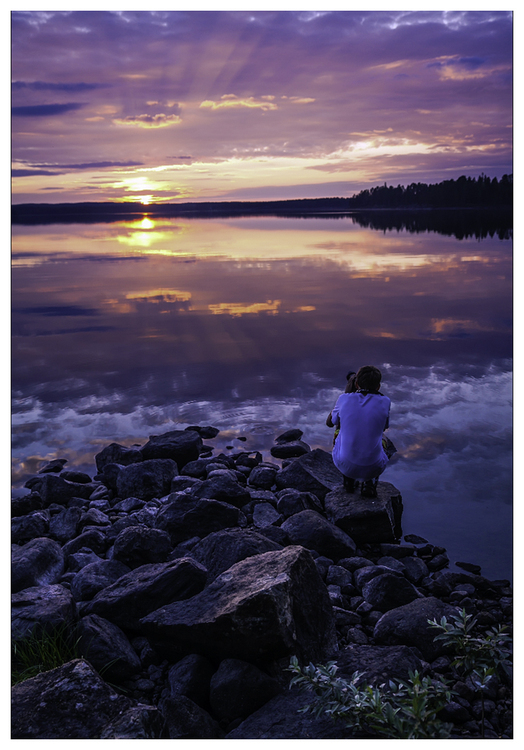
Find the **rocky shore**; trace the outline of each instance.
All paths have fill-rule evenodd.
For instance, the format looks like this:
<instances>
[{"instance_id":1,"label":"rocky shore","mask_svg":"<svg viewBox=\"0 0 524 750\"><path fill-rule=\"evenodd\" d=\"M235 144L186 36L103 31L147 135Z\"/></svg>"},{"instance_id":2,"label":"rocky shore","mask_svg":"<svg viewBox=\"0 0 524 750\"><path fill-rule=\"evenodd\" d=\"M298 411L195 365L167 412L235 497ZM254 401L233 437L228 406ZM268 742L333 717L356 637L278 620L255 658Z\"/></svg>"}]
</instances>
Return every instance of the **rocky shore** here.
<instances>
[{"instance_id":1,"label":"rocky shore","mask_svg":"<svg viewBox=\"0 0 524 750\"><path fill-rule=\"evenodd\" d=\"M289 658L296 655L301 663L337 661L340 676L359 670L369 684L379 685L390 679L407 679L410 671L449 679L455 692L442 717L453 725L452 738L480 738L503 738L512 738L512 684L507 674L491 680L483 704L473 683L457 679L449 657L427 621L464 610L474 615L480 632L501 623L512 633L512 590L508 580L490 581L472 564L452 573L445 549L414 535L402 536L402 494L389 482L379 482L376 500L347 492L328 452L310 449L299 430L289 430L276 438L269 463L257 452L216 453L211 444L219 431L211 427L193 426L149 438L142 446L127 447L113 442L96 455L94 476L66 469L64 459L51 462L25 484L29 493L12 501L12 639L17 648L44 631L68 632L77 644L77 656L62 666L17 683L12 690L12 739L331 739L352 737L350 730L328 718L298 712L311 698L290 685Z\"/></svg>"}]
</instances>

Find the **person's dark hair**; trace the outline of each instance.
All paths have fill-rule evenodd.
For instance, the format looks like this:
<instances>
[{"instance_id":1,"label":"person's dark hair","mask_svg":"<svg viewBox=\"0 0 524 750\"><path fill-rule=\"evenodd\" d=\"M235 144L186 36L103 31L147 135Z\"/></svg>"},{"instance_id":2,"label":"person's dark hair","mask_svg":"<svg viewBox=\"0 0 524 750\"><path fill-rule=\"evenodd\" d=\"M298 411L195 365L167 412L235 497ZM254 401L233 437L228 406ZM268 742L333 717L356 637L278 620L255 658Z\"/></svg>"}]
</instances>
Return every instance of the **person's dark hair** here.
<instances>
[{"instance_id":1,"label":"person's dark hair","mask_svg":"<svg viewBox=\"0 0 524 750\"><path fill-rule=\"evenodd\" d=\"M347 379L347 384L345 389L345 393L352 393L356 392L357 388L356 383L356 373L352 372L354 373L349 373Z\"/></svg>"},{"instance_id":2,"label":"person's dark hair","mask_svg":"<svg viewBox=\"0 0 524 750\"><path fill-rule=\"evenodd\" d=\"M356 379L359 389L372 392L376 392L379 390L381 382L381 373L379 369L373 366L363 366L357 371Z\"/></svg>"}]
</instances>

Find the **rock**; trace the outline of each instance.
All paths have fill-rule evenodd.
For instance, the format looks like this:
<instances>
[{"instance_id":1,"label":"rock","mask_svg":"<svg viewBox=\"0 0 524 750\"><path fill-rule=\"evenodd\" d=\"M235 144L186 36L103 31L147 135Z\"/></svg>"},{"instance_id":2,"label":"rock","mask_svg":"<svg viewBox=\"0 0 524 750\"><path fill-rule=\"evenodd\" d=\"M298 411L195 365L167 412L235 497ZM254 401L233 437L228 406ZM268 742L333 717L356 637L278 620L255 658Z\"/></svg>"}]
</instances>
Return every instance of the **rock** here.
<instances>
[{"instance_id":1,"label":"rock","mask_svg":"<svg viewBox=\"0 0 524 750\"><path fill-rule=\"evenodd\" d=\"M277 473L275 482L278 489L293 488L305 492L311 492L322 500L328 492L340 487L343 482L343 477L333 463L331 454L319 449L315 449L292 461L287 466Z\"/></svg>"},{"instance_id":2,"label":"rock","mask_svg":"<svg viewBox=\"0 0 524 750\"><path fill-rule=\"evenodd\" d=\"M49 585L27 588L20 592L12 595L11 604L11 636L13 642L21 640L33 634L40 634L44 631L50 633L55 629L70 627L75 619L75 609L73 599L69 590L58 584Z\"/></svg>"},{"instance_id":3,"label":"rock","mask_svg":"<svg viewBox=\"0 0 524 750\"><path fill-rule=\"evenodd\" d=\"M199 457L202 447L202 437L195 431L181 430L176 430L159 435L150 436L149 440L140 450L145 460L156 459L170 459L176 462L179 470L188 463L195 460Z\"/></svg>"},{"instance_id":4,"label":"rock","mask_svg":"<svg viewBox=\"0 0 524 750\"><path fill-rule=\"evenodd\" d=\"M424 665L413 649L406 646L381 646L352 644L333 654L333 659L337 664L337 676L349 677L356 671L361 672L362 676L358 683L359 685L366 684L376 686L387 683L389 679L409 681L409 673L416 671L422 672Z\"/></svg>"},{"instance_id":5,"label":"rock","mask_svg":"<svg viewBox=\"0 0 524 750\"><path fill-rule=\"evenodd\" d=\"M324 499L326 515L329 520L347 533L358 543L369 543L392 542L401 537L402 499L399 492L391 483L379 482L377 488L377 499L371 499L362 497L359 492L349 493L342 487L327 494Z\"/></svg>"},{"instance_id":6,"label":"rock","mask_svg":"<svg viewBox=\"0 0 524 750\"><path fill-rule=\"evenodd\" d=\"M342 558L354 555L356 551L356 544L345 532L327 520L319 513L313 510L305 510L288 518L280 527L287 534L292 544L298 544L336 561Z\"/></svg>"},{"instance_id":7,"label":"rock","mask_svg":"<svg viewBox=\"0 0 524 750\"><path fill-rule=\"evenodd\" d=\"M78 533L80 521L82 517L82 512L80 508L76 507L71 507L62 510L51 518L49 526L49 535L54 539L63 544L75 537Z\"/></svg>"},{"instance_id":8,"label":"rock","mask_svg":"<svg viewBox=\"0 0 524 750\"><path fill-rule=\"evenodd\" d=\"M303 709L313 700L310 693L293 688L280 694L273 698L226 735L225 740L250 739L277 739L306 740L340 739L349 738L351 735L344 722L337 722L324 714L317 718L312 713L304 713Z\"/></svg>"},{"instance_id":9,"label":"rock","mask_svg":"<svg viewBox=\"0 0 524 750\"><path fill-rule=\"evenodd\" d=\"M155 649L177 659L191 653L199 653L213 659L235 658L256 663L298 653L311 661L321 658L336 645L333 614L327 591L309 552L301 547L288 547L282 550L273 551L250 557L234 565L223 573L192 599L163 607L142 619L142 629Z\"/></svg>"},{"instance_id":10,"label":"rock","mask_svg":"<svg viewBox=\"0 0 524 750\"><path fill-rule=\"evenodd\" d=\"M410 581L416 585L421 582L423 578L427 577L429 573L427 566L423 560L417 557L409 557L403 559L404 571L405 575L408 579Z\"/></svg>"},{"instance_id":11,"label":"rock","mask_svg":"<svg viewBox=\"0 0 524 750\"><path fill-rule=\"evenodd\" d=\"M253 510L253 523L255 527L262 528L277 524L277 525L284 520L271 503L257 503Z\"/></svg>"},{"instance_id":12,"label":"rock","mask_svg":"<svg viewBox=\"0 0 524 750\"><path fill-rule=\"evenodd\" d=\"M160 702L160 709L165 719L168 737L172 739L186 740L191 739L217 739L219 735L219 726L206 711L184 695L178 695L174 698L168 696Z\"/></svg>"},{"instance_id":13,"label":"rock","mask_svg":"<svg viewBox=\"0 0 524 750\"><path fill-rule=\"evenodd\" d=\"M88 499L93 491L95 485L68 481L57 474L43 474L38 490L42 498L44 507L46 507L53 503L60 505L67 506L68 502L74 497Z\"/></svg>"},{"instance_id":14,"label":"rock","mask_svg":"<svg viewBox=\"0 0 524 750\"><path fill-rule=\"evenodd\" d=\"M12 519L25 515L33 511L42 509L43 503L42 499L38 492L29 492L31 493L21 496L12 498L11 503L11 515Z\"/></svg>"},{"instance_id":15,"label":"rock","mask_svg":"<svg viewBox=\"0 0 524 750\"><path fill-rule=\"evenodd\" d=\"M190 654L179 661L169 669L168 678L172 698L176 699L177 695L184 695L205 710L209 710L210 706L209 700L211 679L215 671L213 664L206 658L198 654Z\"/></svg>"},{"instance_id":16,"label":"rock","mask_svg":"<svg viewBox=\"0 0 524 750\"><path fill-rule=\"evenodd\" d=\"M60 473L67 462L67 459L54 459L49 462L42 468L39 470L38 474L51 473Z\"/></svg>"},{"instance_id":17,"label":"rock","mask_svg":"<svg viewBox=\"0 0 524 750\"><path fill-rule=\"evenodd\" d=\"M191 487L191 496L198 499L213 499L233 505L239 509L249 501L251 497L247 488L231 477L226 474L217 474Z\"/></svg>"},{"instance_id":18,"label":"rock","mask_svg":"<svg viewBox=\"0 0 524 750\"><path fill-rule=\"evenodd\" d=\"M116 582L103 589L84 607L83 615L97 614L121 627L125 632L141 630L140 619L158 608L193 596L202 590L206 582L207 572L204 567L195 561L188 558L181 558L171 562L144 565L119 578Z\"/></svg>"},{"instance_id":19,"label":"rock","mask_svg":"<svg viewBox=\"0 0 524 750\"><path fill-rule=\"evenodd\" d=\"M196 432L204 439L213 439L219 434L220 430L217 428L210 426L189 426L184 429L187 431L192 431Z\"/></svg>"},{"instance_id":20,"label":"rock","mask_svg":"<svg viewBox=\"0 0 524 750\"><path fill-rule=\"evenodd\" d=\"M277 508L278 512L283 515L286 519L291 516L304 510L314 510L318 512L323 512L323 509L318 498L312 492L302 492L292 488L282 490L278 493Z\"/></svg>"},{"instance_id":21,"label":"rock","mask_svg":"<svg viewBox=\"0 0 524 750\"><path fill-rule=\"evenodd\" d=\"M249 557L271 551L282 549L281 545L252 530L236 528L238 529L226 529L209 534L192 548L191 555L207 569L208 573L207 583L213 581L216 577L236 563Z\"/></svg>"},{"instance_id":22,"label":"rock","mask_svg":"<svg viewBox=\"0 0 524 750\"><path fill-rule=\"evenodd\" d=\"M408 603L423 596L407 579L393 573L385 573L374 577L363 586L362 590L362 594L367 601L377 610L381 612L385 612Z\"/></svg>"},{"instance_id":23,"label":"rock","mask_svg":"<svg viewBox=\"0 0 524 750\"><path fill-rule=\"evenodd\" d=\"M384 565L375 565L368 561L366 565L354 570L354 576L353 576L356 587L361 591L368 582L375 577L385 574L393 574L400 578L401 574L397 571Z\"/></svg>"},{"instance_id":24,"label":"rock","mask_svg":"<svg viewBox=\"0 0 524 750\"><path fill-rule=\"evenodd\" d=\"M271 447L270 452L273 457L283 459L298 457L308 453L312 450L309 445L301 440L290 442L284 442Z\"/></svg>"},{"instance_id":25,"label":"rock","mask_svg":"<svg viewBox=\"0 0 524 750\"><path fill-rule=\"evenodd\" d=\"M159 511L156 521L157 528L167 531L174 546L194 536L204 537L211 533L222 529L246 525L246 520L244 515L237 507L221 501L204 499L197 499L189 495L170 495L170 499Z\"/></svg>"},{"instance_id":26,"label":"rock","mask_svg":"<svg viewBox=\"0 0 524 750\"><path fill-rule=\"evenodd\" d=\"M100 560L89 563L81 568L74 577L71 583L71 592L75 601L88 601L94 598L100 591L114 583L120 578L130 572L130 568L121 562L114 560Z\"/></svg>"},{"instance_id":27,"label":"rock","mask_svg":"<svg viewBox=\"0 0 524 750\"><path fill-rule=\"evenodd\" d=\"M48 535L50 516L48 511L44 510L36 510L26 515L12 518L11 521L11 544L24 544L31 540Z\"/></svg>"},{"instance_id":28,"label":"rock","mask_svg":"<svg viewBox=\"0 0 524 750\"><path fill-rule=\"evenodd\" d=\"M275 439L275 443L280 444L285 443L294 442L298 440L303 436L303 432L297 428L291 428L286 431L280 435Z\"/></svg>"},{"instance_id":29,"label":"rock","mask_svg":"<svg viewBox=\"0 0 524 750\"><path fill-rule=\"evenodd\" d=\"M102 562L102 558L87 547L81 549L77 552L68 556L66 560L66 565L69 573L77 573L84 567L95 562Z\"/></svg>"},{"instance_id":30,"label":"rock","mask_svg":"<svg viewBox=\"0 0 524 750\"><path fill-rule=\"evenodd\" d=\"M248 481L249 485L256 488L270 490L274 486L276 474L279 470L279 466L272 467L265 465L258 465L251 470Z\"/></svg>"},{"instance_id":31,"label":"rock","mask_svg":"<svg viewBox=\"0 0 524 750\"><path fill-rule=\"evenodd\" d=\"M435 619L438 623L443 616L449 617L458 612L458 608L449 605L434 597L429 597L415 600L385 613L376 624L374 630L374 639L377 644L392 645L405 645L418 648L427 661L433 661L438 657L444 654L445 650L440 641L435 642L434 639L438 632L428 624L428 620Z\"/></svg>"},{"instance_id":32,"label":"rock","mask_svg":"<svg viewBox=\"0 0 524 750\"><path fill-rule=\"evenodd\" d=\"M355 593L355 588L353 584L353 578L352 573L345 568L339 565L329 565L326 574L326 584L329 585L331 584L339 586L342 594L349 595L353 595Z\"/></svg>"},{"instance_id":33,"label":"rock","mask_svg":"<svg viewBox=\"0 0 524 750\"><path fill-rule=\"evenodd\" d=\"M87 529L75 538L65 544L62 549L65 559L84 548L90 549L98 555L102 555L108 547L108 545L105 534L100 529Z\"/></svg>"},{"instance_id":34,"label":"rock","mask_svg":"<svg viewBox=\"0 0 524 750\"><path fill-rule=\"evenodd\" d=\"M83 513L78 524L79 531L81 531L87 527L94 527L98 526L103 527L107 527L111 526L111 522L108 516L104 513L96 508L90 508L87 512Z\"/></svg>"},{"instance_id":35,"label":"rock","mask_svg":"<svg viewBox=\"0 0 524 750\"><path fill-rule=\"evenodd\" d=\"M87 484L92 482L91 477L87 473L76 470L65 470L61 472L61 478L65 479L71 482Z\"/></svg>"},{"instance_id":36,"label":"rock","mask_svg":"<svg viewBox=\"0 0 524 750\"><path fill-rule=\"evenodd\" d=\"M135 463L120 468L116 480L116 489L119 497L124 498L132 496L144 500L163 497L169 493L173 477L178 474L178 467L174 460L167 458L160 458L156 459L147 459L139 463Z\"/></svg>"},{"instance_id":37,"label":"rock","mask_svg":"<svg viewBox=\"0 0 524 750\"><path fill-rule=\"evenodd\" d=\"M166 562L172 549L171 541L168 533L159 529L140 526L130 526L123 530L115 539L113 553L113 559L123 563L132 569L139 567L144 564Z\"/></svg>"},{"instance_id":38,"label":"rock","mask_svg":"<svg viewBox=\"0 0 524 750\"><path fill-rule=\"evenodd\" d=\"M133 497L128 497L114 504L112 508L112 512L123 513L129 513L143 508L145 504L145 500Z\"/></svg>"},{"instance_id":39,"label":"rock","mask_svg":"<svg viewBox=\"0 0 524 750\"><path fill-rule=\"evenodd\" d=\"M12 739L99 739L105 726L120 716L133 705L131 701L117 693L103 681L95 671L85 660L78 659L15 685L12 690Z\"/></svg>"},{"instance_id":40,"label":"rock","mask_svg":"<svg viewBox=\"0 0 524 750\"><path fill-rule=\"evenodd\" d=\"M144 458L139 448L135 447L130 448L116 443L112 443L105 447L102 451L95 455L95 461L98 473L101 473L108 464L117 464L125 466L135 463L141 462Z\"/></svg>"},{"instance_id":41,"label":"rock","mask_svg":"<svg viewBox=\"0 0 524 750\"><path fill-rule=\"evenodd\" d=\"M257 710L280 692L281 688L277 681L252 664L241 660L233 659L225 659L220 664L218 669L211 679L210 690L210 701L213 713L218 719L229 723L237 718L245 718Z\"/></svg>"},{"instance_id":42,"label":"rock","mask_svg":"<svg viewBox=\"0 0 524 750\"><path fill-rule=\"evenodd\" d=\"M15 593L34 586L43 586L57 583L64 572L64 553L56 541L44 537L31 540L21 547L13 545L11 549L12 562L11 567L11 582L12 592Z\"/></svg>"},{"instance_id":43,"label":"rock","mask_svg":"<svg viewBox=\"0 0 524 750\"><path fill-rule=\"evenodd\" d=\"M117 683L128 678L133 674L140 671L141 667L140 660L123 631L116 625L95 614L81 618L77 625L78 643L79 653L107 680Z\"/></svg>"},{"instance_id":44,"label":"rock","mask_svg":"<svg viewBox=\"0 0 524 750\"><path fill-rule=\"evenodd\" d=\"M128 709L107 724L100 734L100 739L106 740L119 739L166 739L167 735L164 718L157 707L139 704Z\"/></svg>"}]
</instances>

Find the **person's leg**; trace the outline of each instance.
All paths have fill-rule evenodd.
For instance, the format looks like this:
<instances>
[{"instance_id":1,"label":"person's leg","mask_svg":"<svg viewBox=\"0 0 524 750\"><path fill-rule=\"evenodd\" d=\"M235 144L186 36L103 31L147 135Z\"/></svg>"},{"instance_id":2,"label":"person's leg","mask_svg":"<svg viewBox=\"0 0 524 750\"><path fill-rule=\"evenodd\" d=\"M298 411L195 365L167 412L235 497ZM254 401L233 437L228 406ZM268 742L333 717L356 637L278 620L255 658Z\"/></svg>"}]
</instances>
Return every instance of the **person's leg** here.
<instances>
[{"instance_id":1,"label":"person's leg","mask_svg":"<svg viewBox=\"0 0 524 750\"><path fill-rule=\"evenodd\" d=\"M361 495L365 497L373 498L377 498L377 493L378 477L368 480L362 482L361 489Z\"/></svg>"},{"instance_id":2,"label":"person's leg","mask_svg":"<svg viewBox=\"0 0 524 750\"><path fill-rule=\"evenodd\" d=\"M349 492L354 492L355 488L355 484L356 484L354 479L346 476L344 476L344 480L343 481L345 490Z\"/></svg>"}]
</instances>

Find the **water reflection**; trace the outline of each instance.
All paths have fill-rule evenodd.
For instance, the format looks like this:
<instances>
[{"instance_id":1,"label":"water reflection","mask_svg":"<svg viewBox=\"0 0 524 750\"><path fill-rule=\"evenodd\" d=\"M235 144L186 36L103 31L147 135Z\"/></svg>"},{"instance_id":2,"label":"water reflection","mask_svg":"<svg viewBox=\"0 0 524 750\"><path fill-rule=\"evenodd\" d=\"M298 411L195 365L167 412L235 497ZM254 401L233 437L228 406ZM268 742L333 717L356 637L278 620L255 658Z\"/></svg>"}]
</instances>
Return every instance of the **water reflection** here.
<instances>
[{"instance_id":1,"label":"water reflection","mask_svg":"<svg viewBox=\"0 0 524 750\"><path fill-rule=\"evenodd\" d=\"M312 446L330 449L332 435L324 420L343 385L345 371L369 362L384 369L384 391L393 399L391 436L400 451L386 478L401 488L406 503L404 531L422 534L456 552L455 560L468 556L494 578L511 576L511 243L494 237L462 239L440 234L374 231L346 218L335 221L264 217L206 220L144 218L117 224L13 226L13 425L14 483L18 489L43 460L63 456L73 465L92 471L94 454L109 442L142 443L153 433L197 423L213 424L223 431L213 443L226 452L230 446L268 451L276 434L288 427L299 426ZM491 549L493 538L505 551Z\"/></svg>"}]
</instances>

